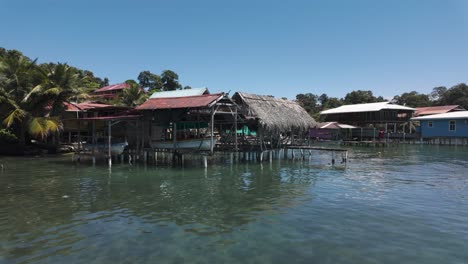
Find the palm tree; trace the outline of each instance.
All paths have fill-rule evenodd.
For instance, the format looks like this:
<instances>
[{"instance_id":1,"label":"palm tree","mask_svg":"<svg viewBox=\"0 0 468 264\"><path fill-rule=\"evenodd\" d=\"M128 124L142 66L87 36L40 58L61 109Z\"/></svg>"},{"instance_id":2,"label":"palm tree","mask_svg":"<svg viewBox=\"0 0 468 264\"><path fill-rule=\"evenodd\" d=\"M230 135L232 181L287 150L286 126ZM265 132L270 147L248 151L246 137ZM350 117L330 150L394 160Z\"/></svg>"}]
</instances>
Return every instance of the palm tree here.
<instances>
[{"instance_id":1,"label":"palm tree","mask_svg":"<svg viewBox=\"0 0 468 264\"><path fill-rule=\"evenodd\" d=\"M18 135L19 140L23 145L26 141L26 134L43 139L50 134L58 132L63 126L57 117L64 107L63 103L69 100L73 95L78 94L77 83L76 77L67 64L51 64L40 67L36 65L36 60L32 61L17 51L9 51L6 56L0 59L0 116L3 120L3 124L8 128L13 129Z\"/></svg>"},{"instance_id":2,"label":"palm tree","mask_svg":"<svg viewBox=\"0 0 468 264\"><path fill-rule=\"evenodd\" d=\"M53 116L58 116L64 111L64 102L76 101L80 98L88 96L83 91L80 85L83 81L84 78L80 78L76 69L66 64L60 63L55 64L49 64L41 65L39 71L41 78L41 82L32 89L26 97L26 100L34 101L37 103L45 105L49 111L46 115Z\"/></svg>"},{"instance_id":3,"label":"palm tree","mask_svg":"<svg viewBox=\"0 0 468 264\"><path fill-rule=\"evenodd\" d=\"M141 104L142 103L148 98L148 96L142 88L133 80L127 80L125 83L131 86L130 87L124 90L122 96L121 103L126 106L134 107Z\"/></svg>"}]
</instances>

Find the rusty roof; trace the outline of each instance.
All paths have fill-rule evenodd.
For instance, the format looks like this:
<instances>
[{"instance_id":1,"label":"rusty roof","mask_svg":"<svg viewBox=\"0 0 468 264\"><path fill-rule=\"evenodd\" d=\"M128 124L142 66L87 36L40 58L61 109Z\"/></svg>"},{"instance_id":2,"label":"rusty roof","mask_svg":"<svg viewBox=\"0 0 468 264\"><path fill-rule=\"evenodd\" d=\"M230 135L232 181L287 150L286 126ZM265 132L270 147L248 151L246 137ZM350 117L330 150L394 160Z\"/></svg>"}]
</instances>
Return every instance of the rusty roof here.
<instances>
[{"instance_id":1,"label":"rusty roof","mask_svg":"<svg viewBox=\"0 0 468 264\"><path fill-rule=\"evenodd\" d=\"M116 84L108 86L103 87L98 89L94 91L96 93L110 91L116 90L120 90L125 89L130 87L130 85L125 83L119 83L121 84Z\"/></svg>"},{"instance_id":2,"label":"rusty roof","mask_svg":"<svg viewBox=\"0 0 468 264\"><path fill-rule=\"evenodd\" d=\"M104 116L96 117L78 118L74 120L95 120L110 121L128 119L137 119L141 117L141 115L118 115L114 116Z\"/></svg>"},{"instance_id":3,"label":"rusty roof","mask_svg":"<svg viewBox=\"0 0 468 264\"><path fill-rule=\"evenodd\" d=\"M66 111L73 112L85 111L94 109L113 108L126 108L128 107L123 107L106 104L89 102L85 102L81 103L64 103L65 107L66 107Z\"/></svg>"},{"instance_id":4,"label":"rusty roof","mask_svg":"<svg viewBox=\"0 0 468 264\"><path fill-rule=\"evenodd\" d=\"M161 98L155 98L149 99L145 102L139 106L134 109L138 110L156 110L169 109L192 108L198 108L209 107L223 97L224 95L222 92L217 94L208 94L202 95L181 97Z\"/></svg>"},{"instance_id":5,"label":"rusty roof","mask_svg":"<svg viewBox=\"0 0 468 264\"><path fill-rule=\"evenodd\" d=\"M438 106L426 107L422 107L416 108L416 112L414 114L415 117L420 116L430 115L437 114L441 114L450 112L455 111L461 111L465 110L464 108L458 105L448 105L444 106Z\"/></svg>"}]
</instances>

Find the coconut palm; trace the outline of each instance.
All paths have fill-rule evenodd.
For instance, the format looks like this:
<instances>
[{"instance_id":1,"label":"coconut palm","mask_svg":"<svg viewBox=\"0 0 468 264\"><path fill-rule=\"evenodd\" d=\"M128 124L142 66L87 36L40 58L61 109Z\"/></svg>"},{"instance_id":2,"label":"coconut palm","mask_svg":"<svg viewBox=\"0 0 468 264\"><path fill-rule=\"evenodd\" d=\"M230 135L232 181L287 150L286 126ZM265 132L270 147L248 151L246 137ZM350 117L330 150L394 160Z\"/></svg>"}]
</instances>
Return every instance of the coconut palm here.
<instances>
[{"instance_id":1,"label":"coconut palm","mask_svg":"<svg viewBox=\"0 0 468 264\"><path fill-rule=\"evenodd\" d=\"M145 101L148 97L148 96L142 88L133 80L127 80L125 83L131 86L130 87L126 89L124 89L122 97L121 102L123 105L133 107L139 105Z\"/></svg>"},{"instance_id":2,"label":"coconut palm","mask_svg":"<svg viewBox=\"0 0 468 264\"><path fill-rule=\"evenodd\" d=\"M0 59L0 116L3 120L3 124L17 133L21 143L26 143L26 133L34 137L43 138L50 134L57 132L61 129L62 125L57 116L63 108L63 102L67 101L70 97L77 94L75 77L66 64L47 65L42 69L36 65L36 60L32 61L17 51L9 51L7 55Z\"/></svg>"},{"instance_id":3,"label":"coconut palm","mask_svg":"<svg viewBox=\"0 0 468 264\"><path fill-rule=\"evenodd\" d=\"M41 65L39 71L41 78L41 82L33 88L25 98L25 99L45 106L49 110L47 114L49 116L58 116L64 111L64 102L76 101L80 98L87 96L87 95L83 93L83 88L79 87L83 80L84 79L79 77L79 74L76 69L66 64L60 63L55 64L49 64Z\"/></svg>"}]
</instances>

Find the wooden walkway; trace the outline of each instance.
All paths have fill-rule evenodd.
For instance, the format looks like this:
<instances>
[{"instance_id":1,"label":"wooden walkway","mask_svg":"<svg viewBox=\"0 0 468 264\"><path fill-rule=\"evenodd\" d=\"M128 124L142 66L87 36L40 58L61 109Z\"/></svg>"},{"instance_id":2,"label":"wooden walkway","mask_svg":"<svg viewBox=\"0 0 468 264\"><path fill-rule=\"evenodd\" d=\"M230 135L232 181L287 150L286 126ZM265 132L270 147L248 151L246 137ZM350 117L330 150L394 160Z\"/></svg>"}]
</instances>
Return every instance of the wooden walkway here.
<instances>
[{"instance_id":1,"label":"wooden walkway","mask_svg":"<svg viewBox=\"0 0 468 264\"><path fill-rule=\"evenodd\" d=\"M342 152L346 152L349 150L342 148L333 148L325 147L307 146L287 146L283 148L292 149L296 149L309 150L313 150L330 151Z\"/></svg>"},{"instance_id":2,"label":"wooden walkway","mask_svg":"<svg viewBox=\"0 0 468 264\"><path fill-rule=\"evenodd\" d=\"M395 145L397 143L393 142L377 141L343 141L341 144L345 146L351 146L370 147L387 147L391 145Z\"/></svg>"}]
</instances>

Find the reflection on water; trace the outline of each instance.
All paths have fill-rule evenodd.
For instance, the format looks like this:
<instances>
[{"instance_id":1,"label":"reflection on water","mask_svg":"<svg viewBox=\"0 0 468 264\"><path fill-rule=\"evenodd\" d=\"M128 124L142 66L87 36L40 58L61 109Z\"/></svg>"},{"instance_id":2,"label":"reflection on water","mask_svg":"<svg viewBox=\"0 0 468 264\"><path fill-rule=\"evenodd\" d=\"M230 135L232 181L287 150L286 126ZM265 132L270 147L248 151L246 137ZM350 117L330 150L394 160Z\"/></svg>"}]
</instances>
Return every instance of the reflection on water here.
<instances>
[{"instance_id":1,"label":"reflection on water","mask_svg":"<svg viewBox=\"0 0 468 264\"><path fill-rule=\"evenodd\" d=\"M121 165L114 166L111 172L104 166L77 165L70 163L68 158L0 158L6 169L0 175L0 263L144 263L163 262L284 263L292 260L296 262L345 263L461 263L468 259L465 249L468 242L468 177L465 172L468 167L468 150L464 148L421 146L401 146L397 148L353 150L347 168L329 166L329 153L314 152L310 160L290 162L274 160L272 164L222 164L205 170L193 167L182 169Z\"/></svg>"}]
</instances>

